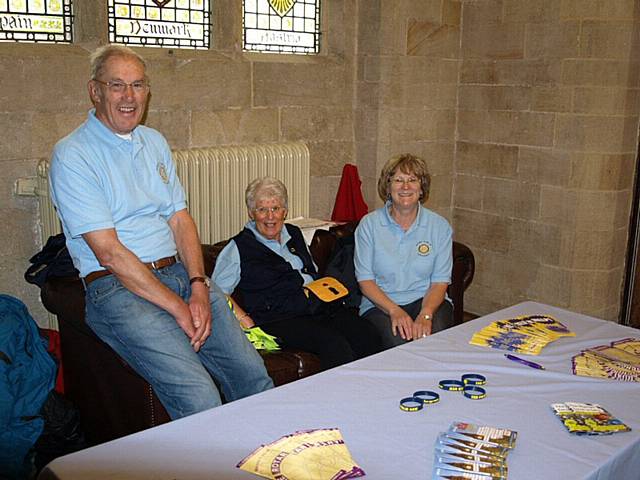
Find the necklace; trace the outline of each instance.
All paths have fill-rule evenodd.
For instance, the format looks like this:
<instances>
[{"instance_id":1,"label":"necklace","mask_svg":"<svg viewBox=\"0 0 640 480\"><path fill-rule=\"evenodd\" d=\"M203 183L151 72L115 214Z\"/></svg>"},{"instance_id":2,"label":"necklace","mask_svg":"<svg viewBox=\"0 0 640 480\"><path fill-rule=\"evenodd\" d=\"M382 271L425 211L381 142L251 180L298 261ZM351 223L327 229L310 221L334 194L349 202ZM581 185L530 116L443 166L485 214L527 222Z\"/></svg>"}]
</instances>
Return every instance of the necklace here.
<instances>
[{"instance_id":1,"label":"necklace","mask_svg":"<svg viewBox=\"0 0 640 480\"><path fill-rule=\"evenodd\" d=\"M402 214L393 208L393 204L390 204L388 208L389 208L389 213L391 217L405 232L412 226L416 219L418 210L417 207L411 212L407 215ZM408 216L412 217L408 220L406 219Z\"/></svg>"}]
</instances>

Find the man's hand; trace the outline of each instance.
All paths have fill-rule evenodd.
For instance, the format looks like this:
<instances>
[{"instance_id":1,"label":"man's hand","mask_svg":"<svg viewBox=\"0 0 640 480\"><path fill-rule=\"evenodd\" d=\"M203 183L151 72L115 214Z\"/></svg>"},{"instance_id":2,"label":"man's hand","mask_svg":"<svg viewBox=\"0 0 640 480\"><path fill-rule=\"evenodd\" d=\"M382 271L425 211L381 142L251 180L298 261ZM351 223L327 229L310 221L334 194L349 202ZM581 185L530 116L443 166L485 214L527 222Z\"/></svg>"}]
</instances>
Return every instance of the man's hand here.
<instances>
[{"instance_id":1,"label":"man's hand","mask_svg":"<svg viewBox=\"0 0 640 480\"><path fill-rule=\"evenodd\" d=\"M391 327L394 337L398 334L405 340L411 340L413 337L413 320L403 309L397 306L389 311L389 315L391 320Z\"/></svg>"},{"instance_id":2,"label":"man's hand","mask_svg":"<svg viewBox=\"0 0 640 480\"><path fill-rule=\"evenodd\" d=\"M175 319L176 323L181 327L187 336L191 339L193 338L196 332L196 329L194 325L193 318L191 313L190 306L183 302L181 306L179 305L177 310L173 308L170 312Z\"/></svg>"},{"instance_id":3,"label":"man's hand","mask_svg":"<svg viewBox=\"0 0 640 480\"><path fill-rule=\"evenodd\" d=\"M185 331L191 340L191 344L196 352L201 348L211 333L211 310L209 296L209 289L203 282L194 282L191 287L192 291L189 301L189 308L192 320L193 332L191 336L187 330Z\"/></svg>"},{"instance_id":4,"label":"man's hand","mask_svg":"<svg viewBox=\"0 0 640 480\"><path fill-rule=\"evenodd\" d=\"M183 209L175 213L169 220L169 225L174 235L179 255L190 278L205 276L201 246L195 223L187 211ZM189 330L176 318L176 320L189 336L191 344L197 353L211 333L211 315L208 286L201 282L193 282L191 286L191 296L188 303L193 330L193 334L189 334Z\"/></svg>"}]
</instances>

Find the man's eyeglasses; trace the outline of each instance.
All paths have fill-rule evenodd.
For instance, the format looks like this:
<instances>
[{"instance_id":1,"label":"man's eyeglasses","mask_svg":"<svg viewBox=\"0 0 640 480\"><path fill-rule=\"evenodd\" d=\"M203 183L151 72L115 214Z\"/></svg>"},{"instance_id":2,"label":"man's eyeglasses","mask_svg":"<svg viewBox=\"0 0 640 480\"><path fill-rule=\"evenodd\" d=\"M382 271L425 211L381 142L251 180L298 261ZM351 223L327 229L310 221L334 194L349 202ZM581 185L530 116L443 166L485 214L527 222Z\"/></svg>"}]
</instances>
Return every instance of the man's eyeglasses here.
<instances>
[{"instance_id":1,"label":"man's eyeglasses","mask_svg":"<svg viewBox=\"0 0 640 480\"><path fill-rule=\"evenodd\" d=\"M414 177L403 178L399 177L395 177L390 179L390 182L398 186L400 186L406 184L412 185L416 185L421 182L418 178Z\"/></svg>"},{"instance_id":2,"label":"man's eyeglasses","mask_svg":"<svg viewBox=\"0 0 640 480\"><path fill-rule=\"evenodd\" d=\"M124 93L128 87L131 87L135 93L142 93L146 92L150 88L150 84L144 80L140 80L129 83L118 80L110 81L105 82L97 79L93 80L108 87L111 92L116 93Z\"/></svg>"},{"instance_id":3,"label":"man's eyeglasses","mask_svg":"<svg viewBox=\"0 0 640 480\"><path fill-rule=\"evenodd\" d=\"M254 209L254 212L261 216L265 216L270 212L275 215L279 215L285 211L286 209L283 207L279 206L275 206L273 207L259 207Z\"/></svg>"}]
</instances>

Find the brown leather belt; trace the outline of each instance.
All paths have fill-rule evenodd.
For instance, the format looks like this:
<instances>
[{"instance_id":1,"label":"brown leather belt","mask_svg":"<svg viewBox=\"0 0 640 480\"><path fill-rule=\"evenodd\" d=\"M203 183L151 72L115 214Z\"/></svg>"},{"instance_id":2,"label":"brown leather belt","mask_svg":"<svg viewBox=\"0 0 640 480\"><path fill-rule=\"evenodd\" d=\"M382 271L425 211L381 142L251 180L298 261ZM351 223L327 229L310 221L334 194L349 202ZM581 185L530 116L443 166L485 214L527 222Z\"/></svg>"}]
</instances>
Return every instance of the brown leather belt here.
<instances>
[{"instance_id":1,"label":"brown leather belt","mask_svg":"<svg viewBox=\"0 0 640 480\"><path fill-rule=\"evenodd\" d=\"M177 258L175 256L168 257L162 258L153 262L143 264L151 270L159 270L177 263ZM88 285L92 282L98 279L113 273L108 270L98 270L90 273L84 277L85 284Z\"/></svg>"}]
</instances>

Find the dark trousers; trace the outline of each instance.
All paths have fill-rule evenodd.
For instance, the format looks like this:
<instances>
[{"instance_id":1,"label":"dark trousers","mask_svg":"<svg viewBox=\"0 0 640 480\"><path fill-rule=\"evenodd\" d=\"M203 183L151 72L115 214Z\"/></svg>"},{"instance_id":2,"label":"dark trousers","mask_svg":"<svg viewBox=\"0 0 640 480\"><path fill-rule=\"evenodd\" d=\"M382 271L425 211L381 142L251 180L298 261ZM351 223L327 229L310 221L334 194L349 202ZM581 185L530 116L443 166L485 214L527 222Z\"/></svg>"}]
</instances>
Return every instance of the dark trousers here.
<instances>
[{"instance_id":1,"label":"dark trousers","mask_svg":"<svg viewBox=\"0 0 640 480\"><path fill-rule=\"evenodd\" d=\"M401 345L407 342L397 333L394 337L391 327L391 321L388 315L376 307L366 311L362 318L370 323L374 326L381 337L383 348L386 349ZM449 301L445 300L436 311L432 320L432 334L453 326L453 306ZM422 297L412 303L400 306L411 318L415 318L419 313L422 307Z\"/></svg>"},{"instance_id":2,"label":"dark trousers","mask_svg":"<svg viewBox=\"0 0 640 480\"><path fill-rule=\"evenodd\" d=\"M372 324L359 318L356 311L342 306L337 306L318 314L301 316L259 325L263 331L280 339L283 346L300 349L318 355L323 369L331 368L381 351L382 347L380 336Z\"/></svg>"}]
</instances>

